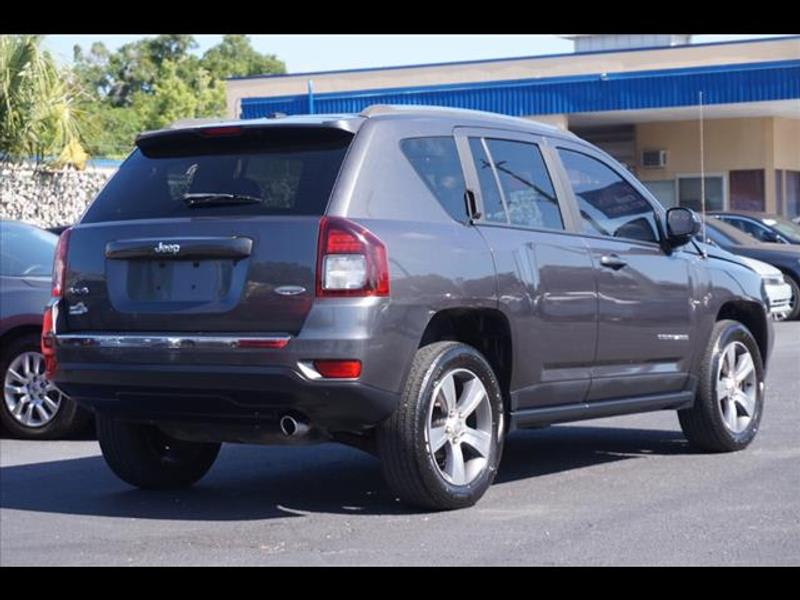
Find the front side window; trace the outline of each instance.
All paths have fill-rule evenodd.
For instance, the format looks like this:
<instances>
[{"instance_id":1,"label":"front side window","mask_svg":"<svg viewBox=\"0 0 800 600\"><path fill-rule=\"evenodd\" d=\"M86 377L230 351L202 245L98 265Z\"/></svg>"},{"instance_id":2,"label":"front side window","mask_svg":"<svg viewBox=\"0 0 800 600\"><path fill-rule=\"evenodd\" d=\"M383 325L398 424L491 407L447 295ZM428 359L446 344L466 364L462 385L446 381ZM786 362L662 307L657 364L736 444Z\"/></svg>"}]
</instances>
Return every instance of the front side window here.
<instances>
[{"instance_id":1,"label":"front side window","mask_svg":"<svg viewBox=\"0 0 800 600\"><path fill-rule=\"evenodd\" d=\"M477 173L483 202L484 219L489 222L498 223L508 223L507 215L498 189L492 164L480 138L469 138L470 148Z\"/></svg>"},{"instance_id":2,"label":"front side window","mask_svg":"<svg viewBox=\"0 0 800 600\"><path fill-rule=\"evenodd\" d=\"M413 138L401 140L401 150L416 172L449 215L460 222L464 222L467 216L464 195L466 187L455 141L452 137L435 137Z\"/></svg>"},{"instance_id":3,"label":"front side window","mask_svg":"<svg viewBox=\"0 0 800 600\"><path fill-rule=\"evenodd\" d=\"M761 241L774 241L774 234L771 234L768 228L752 221L743 219L728 217L730 218L723 218L724 221L734 226L738 229Z\"/></svg>"},{"instance_id":4,"label":"front side window","mask_svg":"<svg viewBox=\"0 0 800 600\"><path fill-rule=\"evenodd\" d=\"M575 196L586 233L647 242L658 242L659 237L655 211L647 200L629 183L611 168L601 161L582 153L565 149L558 149Z\"/></svg>"},{"instance_id":5,"label":"front side window","mask_svg":"<svg viewBox=\"0 0 800 600\"><path fill-rule=\"evenodd\" d=\"M563 230L563 222L555 192L539 148L533 144L507 140L485 139L502 190L509 218L510 224L524 227Z\"/></svg>"}]
</instances>

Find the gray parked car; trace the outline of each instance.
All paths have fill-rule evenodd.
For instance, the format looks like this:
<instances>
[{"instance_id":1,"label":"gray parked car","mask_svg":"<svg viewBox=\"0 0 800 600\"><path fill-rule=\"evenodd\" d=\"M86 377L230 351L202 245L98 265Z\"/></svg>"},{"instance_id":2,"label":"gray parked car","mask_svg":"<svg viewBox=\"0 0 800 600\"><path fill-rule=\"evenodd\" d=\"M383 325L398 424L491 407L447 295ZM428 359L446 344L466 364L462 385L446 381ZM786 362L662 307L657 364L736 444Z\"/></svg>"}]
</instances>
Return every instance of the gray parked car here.
<instances>
[{"instance_id":1,"label":"gray parked car","mask_svg":"<svg viewBox=\"0 0 800 600\"><path fill-rule=\"evenodd\" d=\"M1 220L0 225L0 376L3 382L3 401L0 405L0 422L7 431L18 437L37 439L57 438L78 431L88 423L90 416L62 393L45 376L45 361L40 349L43 313L50 298L51 272L57 236L32 225L14 221Z\"/></svg>"},{"instance_id":2,"label":"gray parked car","mask_svg":"<svg viewBox=\"0 0 800 600\"><path fill-rule=\"evenodd\" d=\"M43 339L58 386L96 414L99 441L108 465L123 480L145 489L190 485L208 472L222 442L295 443L335 440L378 453L390 488L406 503L442 510L476 503L495 478L506 432L560 422L661 409L677 410L681 427L693 445L712 452L744 449L755 437L763 411L765 366L773 340L759 276L726 251L706 256L691 241L700 223L688 209L663 210L642 185L608 155L568 133L533 122L491 114L434 108L377 106L356 115L315 115L192 126L141 134L132 153L75 227L63 234L56 260L52 308Z\"/></svg>"}]
</instances>

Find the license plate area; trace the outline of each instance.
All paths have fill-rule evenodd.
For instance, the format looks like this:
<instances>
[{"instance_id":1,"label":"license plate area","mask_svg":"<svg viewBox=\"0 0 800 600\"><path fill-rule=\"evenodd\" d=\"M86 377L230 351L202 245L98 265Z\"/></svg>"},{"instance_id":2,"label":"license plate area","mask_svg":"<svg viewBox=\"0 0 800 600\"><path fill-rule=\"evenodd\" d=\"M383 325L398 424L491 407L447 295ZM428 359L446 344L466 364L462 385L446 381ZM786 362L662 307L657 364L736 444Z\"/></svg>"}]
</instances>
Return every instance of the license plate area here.
<instances>
[{"instance_id":1,"label":"license plate area","mask_svg":"<svg viewBox=\"0 0 800 600\"><path fill-rule=\"evenodd\" d=\"M127 263L127 297L138 302L220 302L227 296L231 288L235 261L222 259L205 260L140 260L122 261Z\"/></svg>"}]
</instances>

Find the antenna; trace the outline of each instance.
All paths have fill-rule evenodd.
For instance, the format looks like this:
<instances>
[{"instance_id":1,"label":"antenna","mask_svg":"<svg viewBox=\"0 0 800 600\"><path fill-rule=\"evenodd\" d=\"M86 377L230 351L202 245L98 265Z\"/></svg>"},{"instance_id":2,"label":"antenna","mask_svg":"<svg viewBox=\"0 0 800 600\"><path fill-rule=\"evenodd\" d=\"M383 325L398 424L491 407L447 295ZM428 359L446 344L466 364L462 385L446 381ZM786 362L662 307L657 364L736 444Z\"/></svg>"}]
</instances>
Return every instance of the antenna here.
<instances>
[{"instance_id":1,"label":"antenna","mask_svg":"<svg viewBox=\"0 0 800 600\"><path fill-rule=\"evenodd\" d=\"M699 90L699 129L700 151L701 199L702 231L703 242L705 243L706 239L706 205L705 182L704 159L704 123L703 100L703 91Z\"/></svg>"}]
</instances>

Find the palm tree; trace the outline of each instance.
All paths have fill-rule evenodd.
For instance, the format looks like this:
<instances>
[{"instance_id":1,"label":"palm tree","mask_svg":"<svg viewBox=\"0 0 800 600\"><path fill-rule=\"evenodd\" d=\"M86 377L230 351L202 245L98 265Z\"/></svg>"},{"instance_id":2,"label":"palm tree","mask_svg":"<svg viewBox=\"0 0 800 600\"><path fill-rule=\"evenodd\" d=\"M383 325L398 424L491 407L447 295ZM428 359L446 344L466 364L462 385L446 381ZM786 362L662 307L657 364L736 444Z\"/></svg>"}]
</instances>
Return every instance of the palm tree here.
<instances>
[{"instance_id":1,"label":"palm tree","mask_svg":"<svg viewBox=\"0 0 800 600\"><path fill-rule=\"evenodd\" d=\"M39 162L48 157L54 157L57 164L72 164L80 167L87 157L81 144L81 115L77 105L81 92L74 77L66 70L59 69L50 53L41 48L42 36L28 35L0 35L0 161L18 161L29 157Z\"/></svg>"}]
</instances>

